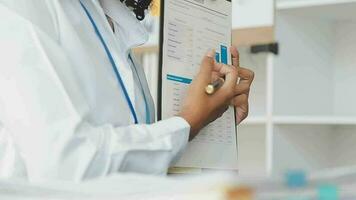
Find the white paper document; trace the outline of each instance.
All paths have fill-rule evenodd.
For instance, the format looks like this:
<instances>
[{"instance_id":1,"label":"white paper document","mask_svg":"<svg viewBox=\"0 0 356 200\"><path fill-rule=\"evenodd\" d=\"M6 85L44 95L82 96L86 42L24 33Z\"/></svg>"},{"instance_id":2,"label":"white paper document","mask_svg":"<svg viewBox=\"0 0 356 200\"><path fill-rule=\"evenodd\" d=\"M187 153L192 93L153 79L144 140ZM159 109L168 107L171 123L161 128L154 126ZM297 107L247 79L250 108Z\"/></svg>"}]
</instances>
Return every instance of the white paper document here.
<instances>
[{"instance_id":1,"label":"white paper document","mask_svg":"<svg viewBox=\"0 0 356 200\"><path fill-rule=\"evenodd\" d=\"M164 119L174 116L180 111L182 102L185 97L188 87L192 80L199 70L202 59L209 49L216 49L216 61L231 65L231 56L229 50L231 43L231 19L232 9L230 0L164 0L163 25L162 61L162 103L161 110L162 118ZM222 117L204 129L194 140L190 142L183 156L175 165L175 167L190 167L220 169L237 169L237 143L234 110L232 106Z\"/></svg>"}]
</instances>

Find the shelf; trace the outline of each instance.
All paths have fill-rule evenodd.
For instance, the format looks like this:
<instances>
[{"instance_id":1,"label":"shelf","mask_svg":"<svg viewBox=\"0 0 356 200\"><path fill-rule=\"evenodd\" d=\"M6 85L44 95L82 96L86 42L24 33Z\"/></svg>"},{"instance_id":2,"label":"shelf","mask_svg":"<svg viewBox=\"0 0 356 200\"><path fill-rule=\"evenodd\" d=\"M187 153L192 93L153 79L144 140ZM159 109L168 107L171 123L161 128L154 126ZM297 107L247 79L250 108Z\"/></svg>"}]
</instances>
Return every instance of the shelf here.
<instances>
[{"instance_id":1,"label":"shelf","mask_svg":"<svg viewBox=\"0 0 356 200\"><path fill-rule=\"evenodd\" d=\"M324 6L328 6L344 4L352 3L356 3L356 0L283 0L285 1L281 1L277 2L277 9L280 10L287 9L302 8L311 7Z\"/></svg>"},{"instance_id":2,"label":"shelf","mask_svg":"<svg viewBox=\"0 0 356 200\"><path fill-rule=\"evenodd\" d=\"M339 116L341 117L335 116L275 116L277 117L273 117L273 120L274 124L279 125L297 124L303 125L307 124L311 125L315 124L316 125L356 125L356 117L351 117L345 116L347 117Z\"/></svg>"},{"instance_id":3,"label":"shelf","mask_svg":"<svg viewBox=\"0 0 356 200\"><path fill-rule=\"evenodd\" d=\"M305 17L314 17L332 20L345 20L356 19L355 11L356 7L356 0L297 0L282 1L277 3L277 11L285 11L291 14L299 15Z\"/></svg>"},{"instance_id":4,"label":"shelf","mask_svg":"<svg viewBox=\"0 0 356 200\"><path fill-rule=\"evenodd\" d=\"M353 165L353 166L340 167L336 168L330 168L323 170L318 171L313 173L314 174L310 174L310 180L323 180L325 183L325 180L331 180L336 178L337 177L345 177L350 176L354 174L356 174L356 166Z\"/></svg>"},{"instance_id":5,"label":"shelf","mask_svg":"<svg viewBox=\"0 0 356 200\"><path fill-rule=\"evenodd\" d=\"M263 44L270 43L275 41L274 34L275 36L274 27L275 26L266 26L264 27L258 27L234 29L232 31L232 44L236 46L248 46L256 44Z\"/></svg>"},{"instance_id":6,"label":"shelf","mask_svg":"<svg viewBox=\"0 0 356 200\"><path fill-rule=\"evenodd\" d=\"M263 116L251 116L253 117L248 117L246 120L241 123L241 125L262 125L267 123L267 118Z\"/></svg>"}]
</instances>

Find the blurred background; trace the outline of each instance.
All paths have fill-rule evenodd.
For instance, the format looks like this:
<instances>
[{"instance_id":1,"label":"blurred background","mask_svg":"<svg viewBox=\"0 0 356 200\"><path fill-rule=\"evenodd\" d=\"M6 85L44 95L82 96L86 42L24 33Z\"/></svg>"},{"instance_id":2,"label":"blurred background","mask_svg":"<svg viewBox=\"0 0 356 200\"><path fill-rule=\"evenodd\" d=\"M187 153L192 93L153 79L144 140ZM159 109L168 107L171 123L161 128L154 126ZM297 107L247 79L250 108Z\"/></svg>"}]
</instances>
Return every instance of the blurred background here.
<instances>
[{"instance_id":1,"label":"blurred background","mask_svg":"<svg viewBox=\"0 0 356 200\"><path fill-rule=\"evenodd\" d=\"M336 168L346 168L356 166L356 32L356 0L232 0L233 4L233 44L239 48L241 56L241 65L252 69L256 75L255 81L251 92L250 116L244 123L239 126L238 136L239 174L244 175L250 175L266 177L280 176L288 170L304 170L314 174ZM155 1L152 15L143 22L150 32L150 40L146 45L134 50L137 57L143 63L153 96L157 100L159 17L159 2Z\"/></svg>"}]
</instances>

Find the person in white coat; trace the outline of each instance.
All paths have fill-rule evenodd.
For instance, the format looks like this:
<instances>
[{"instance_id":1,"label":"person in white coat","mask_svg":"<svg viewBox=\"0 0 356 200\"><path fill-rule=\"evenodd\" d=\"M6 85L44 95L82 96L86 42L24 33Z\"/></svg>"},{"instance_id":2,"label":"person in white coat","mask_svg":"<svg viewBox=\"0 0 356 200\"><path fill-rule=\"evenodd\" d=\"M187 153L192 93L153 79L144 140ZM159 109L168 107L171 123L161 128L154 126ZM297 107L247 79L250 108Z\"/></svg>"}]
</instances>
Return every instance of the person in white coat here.
<instances>
[{"instance_id":1,"label":"person in white coat","mask_svg":"<svg viewBox=\"0 0 356 200\"><path fill-rule=\"evenodd\" d=\"M245 69L221 65L214 63L213 52L208 53L204 59L199 73L190 88L190 92L179 115L159 122L155 122L154 107L142 68L137 64L129 50L146 42L147 36L146 31L128 8L118 0L0 0L0 178L21 178L31 181L63 180L78 181L120 172L130 172L152 174L165 174L171 163L176 160L184 149L189 139L194 137L203 127L220 116L231 102L237 107L238 122L244 119L248 112L248 95L253 76L252 72ZM215 95L208 96L202 90L216 72L227 77L225 84ZM235 60L237 64L237 50L232 48ZM242 81L237 86L238 72ZM200 102L206 102L203 107Z\"/></svg>"}]
</instances>

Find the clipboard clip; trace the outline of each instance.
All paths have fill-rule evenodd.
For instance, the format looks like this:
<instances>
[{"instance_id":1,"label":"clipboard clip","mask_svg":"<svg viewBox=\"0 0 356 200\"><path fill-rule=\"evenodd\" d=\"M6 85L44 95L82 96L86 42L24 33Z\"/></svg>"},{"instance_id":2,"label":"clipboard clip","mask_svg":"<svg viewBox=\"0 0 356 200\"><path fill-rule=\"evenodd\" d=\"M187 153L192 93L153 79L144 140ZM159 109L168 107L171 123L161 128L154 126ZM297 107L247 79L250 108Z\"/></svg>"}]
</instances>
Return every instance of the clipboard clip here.
<instances>
[{"instance_id":1,"label":"clipboard clip","mask_svg":"<svg viewBox=\"0 0 356 200\"><path fill-rule=\"evenodd\" d=\"M130 9L135 13L137 19L141 21L145 18L145 12L149 7L152 1L153 0L119 0L123 3Z\"/></svg>"}]
</instances>

